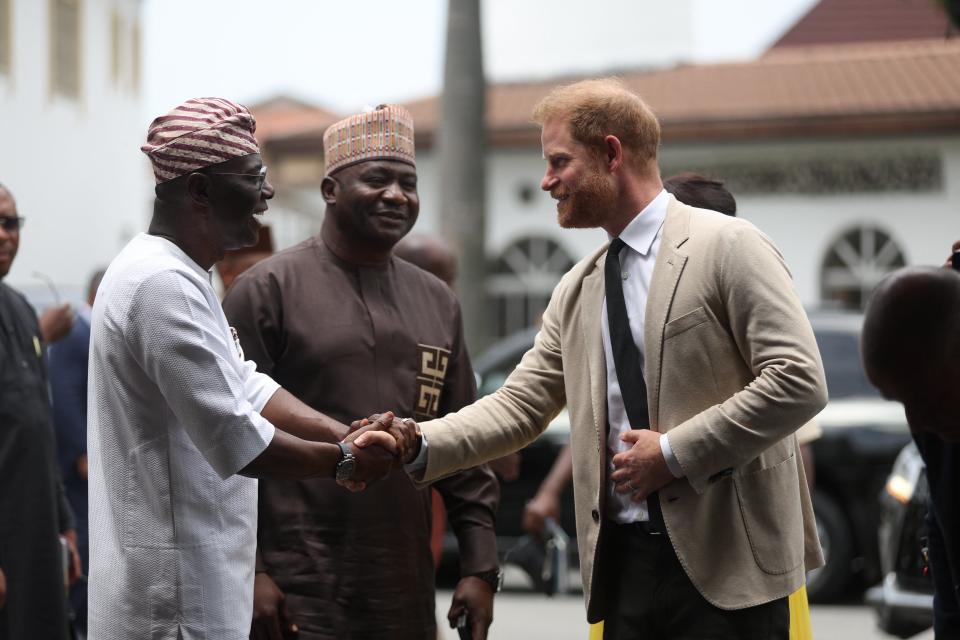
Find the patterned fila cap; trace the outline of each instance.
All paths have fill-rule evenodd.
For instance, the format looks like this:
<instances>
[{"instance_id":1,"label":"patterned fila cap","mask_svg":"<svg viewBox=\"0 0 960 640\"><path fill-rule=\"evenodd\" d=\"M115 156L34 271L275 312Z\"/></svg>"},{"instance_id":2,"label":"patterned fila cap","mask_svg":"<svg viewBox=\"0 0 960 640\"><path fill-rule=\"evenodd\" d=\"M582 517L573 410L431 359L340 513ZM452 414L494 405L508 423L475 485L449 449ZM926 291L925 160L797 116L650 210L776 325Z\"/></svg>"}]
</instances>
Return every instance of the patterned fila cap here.
<instances>
[{"instance_id":1,"label":"patterned fila cap","mask_svg":"<svg viewBox=\"0 0 960 640\"><path fill-rule=\"evenodd\" d=\"M398 105L383 104L370 111L350 116L331 125L323 135L325 167L325 175L329 175L343 168L360 162L381 159L402 161L415 166L413 117L406 109Z\"/></svg>"},{"instance_id":2,"label":"patterned fila cap","mask_svg":"<svg viewBox=\"0 0 960 640\"><path fill-rule=\"evenodd\" d=\"M151 159L157 184L162 183L208 166L218 164L234 158L261 152L259 146L253 135L256 127L255 120L248 110L243 106L221 98L198 98L188 100L168 113L153 120L148 130L147 143L140 148Z\"/></svg>"}]
</instances>

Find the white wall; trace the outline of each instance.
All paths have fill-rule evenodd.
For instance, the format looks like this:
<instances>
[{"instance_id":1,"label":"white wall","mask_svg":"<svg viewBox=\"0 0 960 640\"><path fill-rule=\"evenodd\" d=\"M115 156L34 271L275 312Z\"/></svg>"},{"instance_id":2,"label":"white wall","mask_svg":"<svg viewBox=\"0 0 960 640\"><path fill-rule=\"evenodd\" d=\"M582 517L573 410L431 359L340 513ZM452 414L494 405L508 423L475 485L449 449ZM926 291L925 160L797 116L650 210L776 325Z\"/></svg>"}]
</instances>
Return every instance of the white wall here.
<instances>
[{"instance_id":1,"label":"white wall","mask_svg":"<svg viewBox=\"0 0 960 640\"><path fill-rule=\"evenodd\" d=\"M140 151L147 125L141 113L139 95L127 86L117 86L113 79L111 63L111 14L114 7L123 15L127 33L140 11L140 0L81 0L81 96L77 102L50 96L50 65L49 2L37 0L12 0L12 70L9 77L0 76L0 181L14 193L20 214L27 218L15 264L5 282L42 298L46 287L30 274L36 270L53 278L64 297L78 299L92 270L110 260L134 234L146 227L152 195L152 179L147 161Z\"/></svg>"}]
</instances>

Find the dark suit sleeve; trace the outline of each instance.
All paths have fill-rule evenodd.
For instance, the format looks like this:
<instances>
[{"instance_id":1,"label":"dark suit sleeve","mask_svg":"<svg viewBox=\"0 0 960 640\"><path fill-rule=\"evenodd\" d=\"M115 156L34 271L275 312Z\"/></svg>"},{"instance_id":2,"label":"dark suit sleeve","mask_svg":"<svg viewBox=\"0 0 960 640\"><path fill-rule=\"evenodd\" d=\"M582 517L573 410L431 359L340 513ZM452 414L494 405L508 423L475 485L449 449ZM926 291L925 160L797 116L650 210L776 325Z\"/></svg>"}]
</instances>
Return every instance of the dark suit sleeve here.
<instances>
[{"instance_id":1,"label":"dark suit sleeve","mask_svg":"<svg viewBox=\"0 0 960 640\"><path fill-rule=\"evenodd\" d=\"M490 469L485 464L465 470L436 482L433 486L440 492L447 510L449 522L457 537L460 551L460 573L464 576L495 569L499 564L496 545L495 518L500 496L499 483ZM440 406L440 416L456 411L474 401L477 394L474 374L463 338L459 307L456 312L457 332L456 345L447 374L445 387Z\"/></svg>"},{"instance_id":2,"label":"dark suit sleeve","mask_svg":"<svg viewBox=\"0 0 960 640\"><path fill-rule=\"evenodd\" d=\"M246 359L255 362L259 372L272 376L275 364L282 352L282 296L272 273L258 272L247 272L237 278L223 300L223 310L231 326L236 330Z\"/></svg>"}]
</instances>

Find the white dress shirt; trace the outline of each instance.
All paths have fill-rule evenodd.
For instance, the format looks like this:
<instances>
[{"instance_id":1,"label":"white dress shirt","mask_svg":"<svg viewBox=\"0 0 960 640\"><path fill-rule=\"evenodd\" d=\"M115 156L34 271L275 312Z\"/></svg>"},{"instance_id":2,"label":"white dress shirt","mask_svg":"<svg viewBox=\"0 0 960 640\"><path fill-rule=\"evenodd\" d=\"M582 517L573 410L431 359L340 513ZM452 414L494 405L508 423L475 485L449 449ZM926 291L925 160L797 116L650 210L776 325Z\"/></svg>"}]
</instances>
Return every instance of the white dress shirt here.
<instances>
[{"instance_id":1,"label":"white dress shirt","mask_svg":"<svg viewBox=\"0 0 960 640\"><path fill-rule=\"evenodd\" d=\"M642 359L645 355L644 340L645 313L650 284L660 244L662 226L666 216L669 194L663 189L626 227L619 237L626 245L619 253L624 296L631 333ZM607 517L621 523L650 520L646 502L639 503L632 500L630 494L616 494L610 475L614 470L612 459L616 454L630 449L632 445L621 441L622 434L635 428L644 428L649 425L631 426L624 406L612 350L606 301L604 297L601 326L607 376L607 408L609 429L607 441ZM683 473L670 448L666 434L662 434L660 440L661 449L673 474L679 478Z\"/></svg>"},{"instance_id":2,"label":"white dress shirt","mask_svg":"<svg viewBox=\"0 0 960 640\"><path fill-rule=\"evenodd\" d=\"M88 397L90 525L89 640L203 639L246 640L250 632L257 521L257 480L234 475L267 448L275 428L258 413L279 387L270 377L257 373L253 364L245 361L225 318L207 272L170 241L140 233L116 257L103 278L93 310Z\"/></svg>"}]
</instances>

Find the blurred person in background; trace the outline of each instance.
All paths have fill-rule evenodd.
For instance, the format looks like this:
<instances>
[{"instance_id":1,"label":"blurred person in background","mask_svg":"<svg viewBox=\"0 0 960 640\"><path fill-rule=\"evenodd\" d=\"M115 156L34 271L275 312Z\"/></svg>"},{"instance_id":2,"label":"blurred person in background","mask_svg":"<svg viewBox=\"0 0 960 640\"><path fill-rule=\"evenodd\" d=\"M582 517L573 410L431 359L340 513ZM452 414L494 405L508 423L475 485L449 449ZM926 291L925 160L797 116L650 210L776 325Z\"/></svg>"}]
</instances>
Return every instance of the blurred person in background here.
<instances>
[{"instance_id":1,"label":"blurred person in background","mask_svg":"<svg viewBox=\"0 0 960 640\"><path fill-rule=\"evenodd\" d=\"M368 415L379 406L426 419L458 409L476 398L476 386L463 335L459 304L449 287L432 275L393 255L394 247L414 227L419 211L412 117L402 106L382 105L373 111L353 115L330 126L324 134L325 175L321 187L326 209L320 233L256 265L236 280L224 301L225 312L238 333L245 353L266 373L312 407L344 422ZM271 638L265 630L298 626L301 640L354 639L434 640L437 636L433 564L430 546L431 493L416 487L401 470L363 493L346 494L327 479L263 481L260 488L257 573L254 589L256 638ZM461 574L448 615L453 622L465 611L473 624L473 638L482 639L491 621L498 566L494 521L499 498L498 482L485 465L459 473L434 483L444 500L459 545Z\"/></svg>"},{"instance_id":2,"label":"blurred person in background","mask_svg":"<svg viewBox=\"0 0 960 640\"><path fill-rule=\"evenodd\" d=\"M13 194L0 184L0 640L19 640L28 638L67 639L69 628L65 583L74 584L81 571L74 520L57 471L55 438L44 358L44 338L36 315L26 298L1 281L9 273L17 253L24 218L20 217ZM68 575L64 575L61 536L67 541L69 550Z\"/></svg>"},{"instance_id":3,"label":"blurred person in background","mask_svg":"<svg viewBox=\"0 0 960 640\"><path fill-rule=\"evenodd\" d=\"M90 312L104 271L98 269L88 283L85 305L79 309L70 332L62 339L48 349L49 379L60 472L68 500L76 520L77 543L84 573L88 570L88 537L87 386L90 333ZM70 601L75 627L82 633L86 634L87 590L85 581L80 580L70 590Z\"/></svg>"},{"instance_id":4,"label":"blurred person in background","mask_svg":"<svg viewBox=\"0 0 960 640\"><path fill-rule=\"evenodd\" d=\"M960 473L960 274L949 268L913 267L899 270L886 277L873 293L866 310L861 345L864 366L868 378L886 398L903 403L912 435L925 464L930 493L930 506L928 514L928 558L934 585L934 629L937 638L960 638ZM960 250L959 240L954 246L954 251Z\"/></svg>"},{"instance_id":5,"label":"blurred person in background","mask_svg":"<svg viewBox=\"0 0 960 640\"><path fill-rule=\"evenodd\" d=\"M148 232L136 235L109 265L98 290L92 312L88 417L90 520L89 636L94 640L134 640L139 638L245 640L250 634L256 537L257 477L333 477L362 484L384 476L395 464L396 440L386 433L371 434L383 444L368 455L351 444L348 427L305 406L246 360L212 287L210 270L227 250L255 244L262 215L274 193L254 137L255 120L245 107L219 98L190 99L151 123L143 150L151 160L156 180L154 210ZM393 418L388 412L374 428L391 428Z\"/></svg>"}]
</instances>

